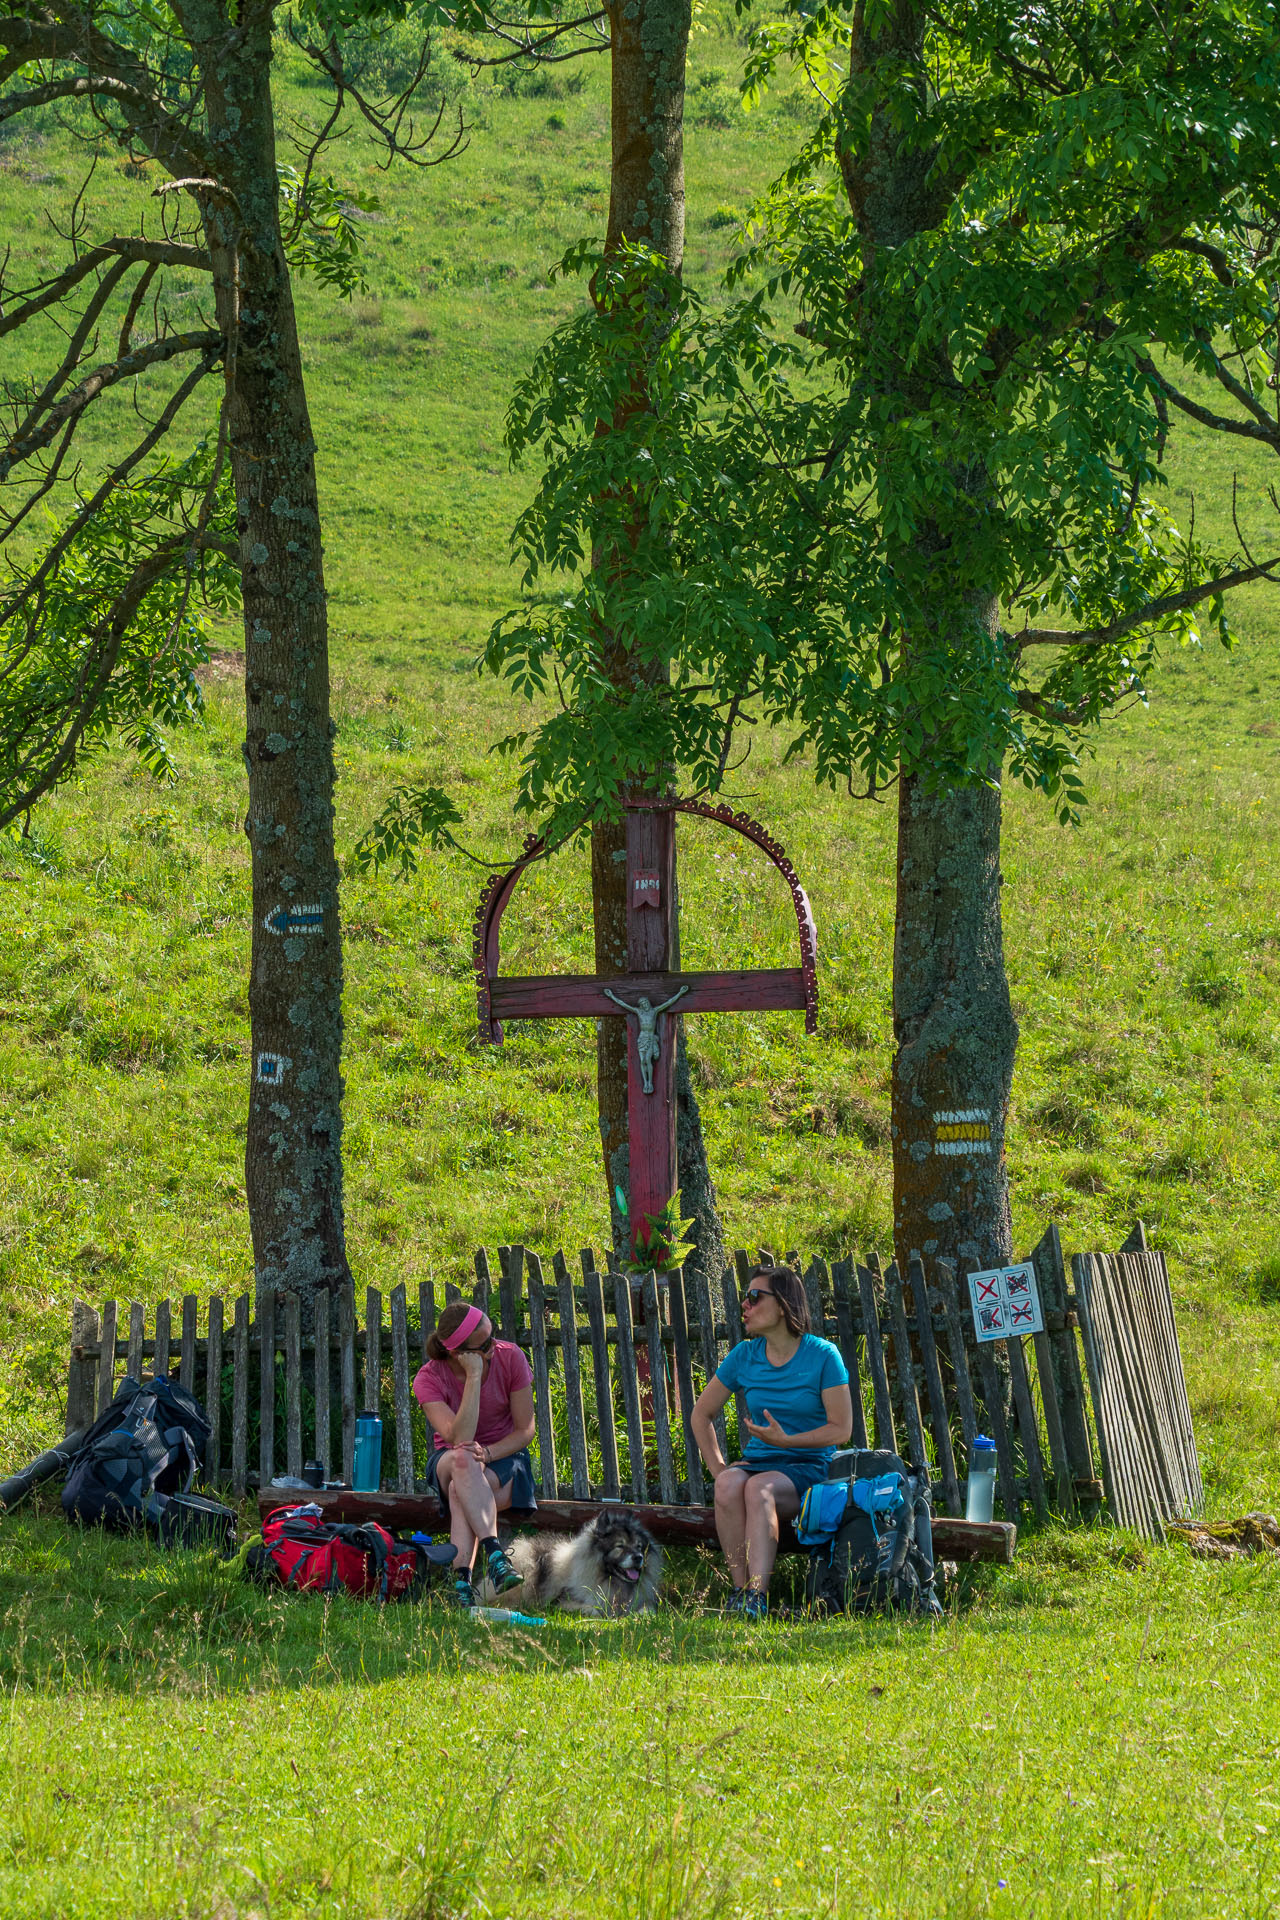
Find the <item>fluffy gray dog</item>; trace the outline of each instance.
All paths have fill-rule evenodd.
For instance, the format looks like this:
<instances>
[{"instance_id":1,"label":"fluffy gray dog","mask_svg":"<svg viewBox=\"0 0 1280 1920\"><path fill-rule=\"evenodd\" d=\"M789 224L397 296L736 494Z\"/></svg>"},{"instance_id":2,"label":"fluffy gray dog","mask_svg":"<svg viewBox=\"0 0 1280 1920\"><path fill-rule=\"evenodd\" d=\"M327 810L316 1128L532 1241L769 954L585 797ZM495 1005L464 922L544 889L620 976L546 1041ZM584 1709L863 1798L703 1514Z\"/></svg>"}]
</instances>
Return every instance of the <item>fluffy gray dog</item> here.
<instances>
[{"instance_id":1,"label":"fluffy gray dog","mask_svg":"<svg viewBox=\"0 0 1280 1920\"><path fill-rule=\"evenodd\" d=\"M554 1608L586 1615L616 1615L654 1609L657 1603L662 1575L662 1551L646 1528L623 1509L604 1509L571 1539L555 1539L542 1534L514 1539L507 1553L514 1568L523 1575L523 1585L502 1596L498 1604L510 1604L524 1610ZM485 1580L480 1588L486 1604L494 1599Z\"/></svg>"}]
</instances>

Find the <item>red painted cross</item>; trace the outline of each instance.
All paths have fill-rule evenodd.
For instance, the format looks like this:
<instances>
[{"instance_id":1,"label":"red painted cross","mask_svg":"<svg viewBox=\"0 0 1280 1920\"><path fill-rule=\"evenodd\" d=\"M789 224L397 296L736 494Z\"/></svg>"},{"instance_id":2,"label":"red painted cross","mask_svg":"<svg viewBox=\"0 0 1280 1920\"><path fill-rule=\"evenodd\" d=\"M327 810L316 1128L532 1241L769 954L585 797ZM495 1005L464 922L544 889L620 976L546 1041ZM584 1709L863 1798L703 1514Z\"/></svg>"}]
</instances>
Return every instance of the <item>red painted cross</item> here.
<instances>
[{"instance_id":1,"label":"red painted cross","mask_svg":"<svg viewBox=\"0 0 1280 1920\"><path fill-rule=\"evenodd\" d=\"M671 1014L727 1011L804 1009L808 1032L816 1029L815 933L807 899L781 847L747 815L698 802L637 802L626 810L627 971L616 976L501 976L498 971L501 916L523 872L544 850L536 838L527 843L525 857L505 873L490 878L475 922L475 957L482 1038L500 1045L505 1018L627 1017L630 1038L628 1058L628 1117L632 1251L638 1230L668 1204L678 1185L676 1150L675 1035ZM801 966L790 968L703 972L672 972L671 961L678 949L673 887L676 812L705 816L742 834L764 849L790 885L799 926Z\"/></svg>"},{"instance_id":2,"label":"red painted cross","mask_svg":"<svg viewBox=\"0 0 1280 1920\"><path fill-rule=\"evenodd\" d=\"M980 1303L998 1300L999 1296L999 1281L998 1277L986 1280L978 1280L978 1298Z\"/></svg>"}]
</instances>

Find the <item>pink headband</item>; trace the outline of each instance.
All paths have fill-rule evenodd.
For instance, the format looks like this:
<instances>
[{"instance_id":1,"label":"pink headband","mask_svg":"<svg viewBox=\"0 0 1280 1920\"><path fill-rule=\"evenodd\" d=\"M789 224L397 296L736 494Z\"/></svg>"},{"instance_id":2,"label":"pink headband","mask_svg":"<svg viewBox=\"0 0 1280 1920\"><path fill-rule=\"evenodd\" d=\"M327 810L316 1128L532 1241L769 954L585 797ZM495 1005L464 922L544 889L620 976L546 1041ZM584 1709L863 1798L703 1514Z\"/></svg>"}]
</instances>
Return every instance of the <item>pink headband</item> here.
<instances>
[{"instance_id":1,"label":"pink headband","mask_svg":"<svg viewBox=\"0 0 1280 1920\"><path fill-rule=\"evenodd\" d=\"M442 1344L451 1353L457 1350L473 1333L485 1317L478 1307L471 1305L456 1329L448 1336L441 1336Z\"/></svg>"}]
</instances>

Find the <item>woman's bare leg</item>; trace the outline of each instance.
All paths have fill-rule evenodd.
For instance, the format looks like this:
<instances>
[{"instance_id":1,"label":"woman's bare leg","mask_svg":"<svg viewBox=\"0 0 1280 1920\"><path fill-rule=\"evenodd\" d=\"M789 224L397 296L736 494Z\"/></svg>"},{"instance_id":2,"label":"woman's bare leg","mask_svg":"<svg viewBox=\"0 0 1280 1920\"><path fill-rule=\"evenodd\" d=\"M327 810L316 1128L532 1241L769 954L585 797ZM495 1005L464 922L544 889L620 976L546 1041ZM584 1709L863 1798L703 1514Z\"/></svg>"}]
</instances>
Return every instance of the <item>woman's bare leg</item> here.
<instances>
[{"instance_id":1,"label":"woman's bare leg","mask_svg":"<svg viewBox=\"0 0 1280 1920\"><path fill-rule=\"evenodd\" d=\"M473 1455L450 1452L437 1471L442 1493L447 1493L451 1523L450 1537L456 1549L455 1572L467 1572L473 1564L477 1542L496 1533L495 1487L485 1469Z\"/></svg>"},{"instance_id":2,"label":"woman's bare leg","mask_svg":"<svg viewBox=\"0 0 1280 1920\"><path fill-rule=\"evenodd\" d=\"M743 1495L752 1478L739 1469L730 1467L718 1474L714 1482L714 1505L717 1534L725 1557L731 1581L736 1589L744 1588L747 1580L747 1515Z\"/></svg>"},{"instance_id":3,"label":"woman's bare leg","mask_svg":"<svg viewBox=\"0 0 1280 1920\"><path fill-rule=\"evenodd\" d=\"M766 1592L777 1555L780 1518L794 1518L799 1512L801 1501L793 1482L779 1470L753 1474L747 1482L744 1493L746 1532L746 1558L750 1571L749 1585L754 1591Z\"/></svg>"}]
</instances>

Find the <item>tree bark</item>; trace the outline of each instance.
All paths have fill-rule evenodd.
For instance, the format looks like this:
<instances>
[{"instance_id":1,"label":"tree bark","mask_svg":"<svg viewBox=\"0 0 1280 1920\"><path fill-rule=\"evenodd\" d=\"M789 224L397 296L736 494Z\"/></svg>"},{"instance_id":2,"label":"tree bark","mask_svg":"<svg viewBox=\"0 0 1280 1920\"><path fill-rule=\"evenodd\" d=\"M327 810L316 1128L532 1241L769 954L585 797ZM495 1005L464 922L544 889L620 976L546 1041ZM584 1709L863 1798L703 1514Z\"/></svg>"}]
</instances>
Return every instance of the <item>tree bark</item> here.
<instances>
[{"instance_id":1,"label":"tree bark","mask_svg":"<svg viewBox=\"0 0 1280 1920\"><path fill-rule=\"evenodd\" d=\"M209 131L227 193L204 199L221 323L228 336L229 438L243 577L248 805L245 827L252 852L251 1084L246 1145L246 1182L257 1286L293 1288L306 1298L349 1277L344 1237L341 1144L342 954L333 825L335 773L329 700L328 635L315 462L289 274L279 228L273 110L270 90L271 10L259 0L250 0L233 28L220 19L197 44L206 80Z\"/></svg>"},{"instance_id":2,"label":"tree bark","mask_svg":"<svg viewBox=\"0 0 1280 1920\"><path fill-rule=\"evenodd\" d=\"M984 1266L1007 1264L1012 1246L1004 1137L1018 1032L1012 1011L1004 963L1000 898L1001 797L999 783L928 794L915 776L902 779L900 788L893 988L895 1048L892 1081L895 1254L902 1274L912 1251L923 1254L931 1270L936 1259L971 1257Z\"/></svg>"},{"instance_id":3,"label":"tree bark","mask_svg":"<svg viewBox=\"0 0 1280 1920\"><path fill-rule=\"evenodd\" d=\"M893 990L895 1046L891 1096L894 1178L894 1239L899 1271L906 1274L909 1255L1002 1264L1011 1254L1011 1233L1004 1136L1017 1039L1004 964L1000 901L1000 790L998 767L985 785L929 794L919 776L905 774L900 783ZM880 81L864 142L839 154L842 180L861 238L865 276L856 293L865 330L879 347L887 390L897 394L899 418L918 418L955 382L944 355L931 362L908 358L909 341L897 339L901 308L878 301L882 265L908 240L938 223L948 192L939 153L924 134L930 90L924 64L926 10L898 0L868 29L860 9L851 40L851 72ZM946 541L933 525L916 526L911 544L894 559L895 572L916 581L919 604L930 605L929 570L947 568ZM878 480L887 497L896 490L895 462L904 457L897 434L889 434ZM966 615L990 634L996 617L995 599L983 595ZM955 476L958 488L981 491L984 476L970 470ZM916 124L903 104L903 89L915 89Z\"/></svg>"},{"instance_id":4,"label":"tree bark","mask_svg":"<svg viewBox=\"0 0 1280 1920\"><path fill-rule=\"evenodd\" d=\"M612 160L606 254L616 253L624 242L648 245L679 272L684 244L683 114L686 60L691 17L690 0L618 0L609 9L611 38ZM597 1080L601 1139L615 1250L620 1256L630 1250L627 1217L617 1203L617 1188L629 1199L627 1103L627 1022L621 1017L597 1023ZM706 1258L709 1272L723 1260L723 1246L697 1103L689 1080L683 1022L677 1019L677 1152L684 1214L694 1220L695 1259ZM605 824L592 829L592 877L597 971L611 974L625 971L627 963L625 836L623 826ZM595 554L595 565L626 566L624 553ZM628 671L625 650L619 649L613 671L623 681Z\"/></svg>"}]
</instances>

